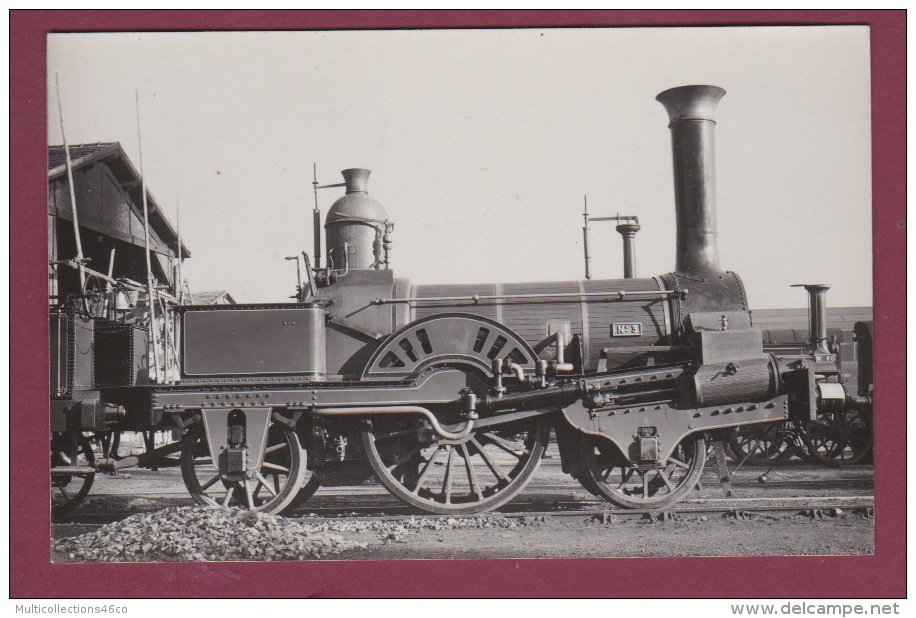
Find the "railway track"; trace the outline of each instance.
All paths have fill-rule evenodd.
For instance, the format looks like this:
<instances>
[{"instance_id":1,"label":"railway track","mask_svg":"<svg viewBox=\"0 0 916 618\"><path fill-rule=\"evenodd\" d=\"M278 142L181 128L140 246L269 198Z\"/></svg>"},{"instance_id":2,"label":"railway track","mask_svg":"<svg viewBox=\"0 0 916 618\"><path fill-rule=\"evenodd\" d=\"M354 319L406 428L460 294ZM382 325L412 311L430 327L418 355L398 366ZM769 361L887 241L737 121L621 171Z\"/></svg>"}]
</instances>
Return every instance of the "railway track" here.
<instances>
[{"instance_id":1,"label":"railway track","mask_svg":"<svg viewBox=\"0 0 916 618\"><path fill-rule=\"evenodd\" d=\"M785 480L769 480L762 482L756 478L752 479L732 479L731 484L734 488L756 488L807 489L814 488L823 490L834 489L869 489L874 487L873 479L858 478L822 480L813 479ZM353 495L368 495L373 494L388 495L380 485L365 486L346 487L347 493ZM570 485L566 484L540 484L537 489L549 492L568 492ZM157 491L155 495L170 498L185 498L189 495L184 490L171 490L169 491ZM95 498L124 496L125 492L103 491L93 491L91 495ZM702 486L715 485L719 483L711 476L701 478ZM520 499L525 499L523 494Z\"/></svg>"},{"instance_id":2,"label":"railway track","mask_svg":"<svg viewBox=\"0 0 916 618\"><path fill-rule=\"evenodd\" d=\"M367 521L395 521L420 518L430 520L469 519L524 519L539 518L632 519L656 518L660 520L690 517L733 515L740 518L760 516L780 517L796 515L808 515L814 518L841 512L871 512L874 508L874 496L826 496L815 498L732 498L685 500L676 507L664 509L632 510L607 508L605 503L597 500L579 501L556 501L548 503L551 508L546 509L547 503L540 501L509 504L500 511L470 516L432 515L412 510L408 507L389 503L356 505L348 504L322 506L308 509L307 514L293 513L288 519L305 523L324 523L356 518ZM128 511L74 513L53 523L54 526L74 526L90 529L120 520L137 513Z\"/></svg>"},{"instance_id":3,"label":"railway track","mask_svg":"<svg viewBox=\"0 0 916 618\"><path fill-rule=\"evenodd\" d=\"M663 510L631 510L617 509L587 493L580 485L562 474L557 461L548 459L542 468L543 476L530 484L525 492L496 512L473 516L439 516L420 512L394 499L379 484L322 489L305 505L287 514L290 519L307 523L331 522L345 520L394 521L418 518L437 520L476 518L488 519L577 518L603 520L654 518L664 519L733 516L741 518L764 517L782 517L808 514L814 517L839 511L869 513L874 507L872 466L852 466L842 469L827 469L802 463L776 468L768 482L762 483L757 479L765 470L761 468L739 470L730 481L734 494L726 498L714 472L708 468L701 478L700 489L674 507ZM90 530L140 512L147 512L167 506L189 506L193 503L173 470L137 470L132 478L122 481L106 478L78 511L56 518L52 523L55 529L65 534Z\"/></svg>"}]
</instances>

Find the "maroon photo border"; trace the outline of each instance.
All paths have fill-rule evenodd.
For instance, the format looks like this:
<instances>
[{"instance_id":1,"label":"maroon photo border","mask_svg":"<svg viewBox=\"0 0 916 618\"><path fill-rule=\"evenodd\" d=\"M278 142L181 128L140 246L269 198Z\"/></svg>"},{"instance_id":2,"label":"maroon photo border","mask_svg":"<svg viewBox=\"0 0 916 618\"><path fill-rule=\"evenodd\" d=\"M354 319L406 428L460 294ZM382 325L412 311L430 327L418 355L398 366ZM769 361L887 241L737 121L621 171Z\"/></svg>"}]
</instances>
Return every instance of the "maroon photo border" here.
<instances>
[{"instance_id":1,"label":"maroon photo border","mask_svg":"<svg viewBox=\"0 0 916 618\"><path fill-rule=\"evenodd\" d=\"M10 595L15 598L122 597L485 597L501 596L576 597L902 597L906 595L906 520L905 281L906 11L686 11L10 11L10 408ZM244 30L669 26L840 25L871 26L875 365L878 420L875 433L876 554L842 557L647 558L412 561L340 561L287 563L55 564L50 563L47 466L48 406L47 390L46 225L46 35L51 32L209 30ZM636 585L633 573L651 573L652 586ZM770 254L790 266L792 254ZM830 216L831 204L817 204L824 217Z\"/></svg>"}]
</instances>

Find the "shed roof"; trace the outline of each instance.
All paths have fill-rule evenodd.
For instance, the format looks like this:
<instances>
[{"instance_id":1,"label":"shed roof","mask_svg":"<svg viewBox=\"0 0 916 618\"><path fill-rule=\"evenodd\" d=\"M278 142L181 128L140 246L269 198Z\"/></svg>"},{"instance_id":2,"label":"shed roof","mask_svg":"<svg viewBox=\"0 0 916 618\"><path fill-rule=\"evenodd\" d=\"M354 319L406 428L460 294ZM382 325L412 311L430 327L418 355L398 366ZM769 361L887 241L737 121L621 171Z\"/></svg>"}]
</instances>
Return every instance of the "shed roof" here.
<instances>
[{"instance_id":1,"label":"shed roof","mask_svg":"<svg viewBox=\"0 0 916 618\"><path fill-rule=\"evenodd\" d=\"M71 163L75 169L93 161L118 152L120 146L118 142L101 142L93 144L86 144L70 145L70 151ZM62 175L66 170L66 159L63 145L58 146L49 146L48 163L49 179Z\"/></svg>"},{"instance_id":2,"label":"shed roof","mask_svg":"<svg viewBox=\"0 0 916 618\"><path fill-rule=\"evenodd\" d=\"M126 182L132 181L137 185L129 191L135 203L142 203L141 176L128 157L119 142L98 142L93 144L81 144L69 145L69 150L72 170L76 170L103 160L120 179ZM167 244L177 244L177 233L168 219L163 213L152 193L147 189L146 193L150 225ZM49 182L66 174L66 154L63 145L50 145L48 149L48 178ZM183 241L181 245L183 257L190 257L190 252Z\"/></svg>"}]
</instances>

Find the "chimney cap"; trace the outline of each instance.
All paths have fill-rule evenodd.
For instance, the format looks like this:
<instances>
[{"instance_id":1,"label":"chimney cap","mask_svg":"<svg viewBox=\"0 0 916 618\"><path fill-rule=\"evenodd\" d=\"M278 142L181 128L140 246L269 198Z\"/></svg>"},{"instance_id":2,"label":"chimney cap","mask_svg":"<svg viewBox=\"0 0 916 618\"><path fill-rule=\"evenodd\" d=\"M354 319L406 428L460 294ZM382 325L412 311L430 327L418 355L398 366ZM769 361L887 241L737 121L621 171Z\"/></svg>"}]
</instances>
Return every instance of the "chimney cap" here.
<instances>
[{"instance_id":1,"label":"chimney cap","mask_svg":"<svg viewBox=\"0 0 916 618\"><path fill-rule=\"evenodd\" d=\"M715 110L720 99L726 94L725 90L719 87L710 85L689 85L672 88L664 91L657 95L656 100L665 106L669 116L669 126L683 120L703 120L715 122Z\"/></svg>"},{"instance_id":2,"label":"chimney cap","mask_svg":"<svg viewBox=\"0 0 916 618\"><path fill-rule=\"evenodd\" d=\"M792 284L791 287L804 287L807 291L818 290L826 290L831 288L831 284L816 283L818 284Z\"/></svg>"},{"instance_id":3,"label":"chimney cap","mask_svg":"<svg viewBox=\"0 0 916 618\"><path fill-rule=\"evenodd\" d=\"M371 171L364 168L349 168L341 171L341 173L344 178L347 194L354 193L368 193L367 185Z\"/></svg>"}]
</instances>

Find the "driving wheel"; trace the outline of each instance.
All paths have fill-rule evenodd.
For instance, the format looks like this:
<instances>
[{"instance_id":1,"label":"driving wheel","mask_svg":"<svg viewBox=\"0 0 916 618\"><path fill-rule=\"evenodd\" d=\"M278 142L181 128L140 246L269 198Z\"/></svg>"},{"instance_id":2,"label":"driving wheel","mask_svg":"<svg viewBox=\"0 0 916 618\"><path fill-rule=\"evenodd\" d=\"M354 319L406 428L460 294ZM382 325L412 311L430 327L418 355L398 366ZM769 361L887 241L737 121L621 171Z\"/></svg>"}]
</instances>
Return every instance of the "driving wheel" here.
<instances>
[{"instance_id":1,"label":"driving wheel","mask_svg":"<svg viewBox=\"0 0 916 618\"><path fill-rule=\"evenodd\" d=\"M394 495L404 502L423 511L440 514L472 514L494 509L505 504L522 491L536 471L548 442L550 427L547 414L517 412L512 422L498 422L500 417L481 418L469 432L458 389L453 392L455 403L424 406L451 435L450 439L435 431L429 419L419 414L375 415L363 420L362 435L366 456L380 482ZM364 379L417 379L423 375L434 381L437 372L458 372L463 390L486 394L491 386L493 360L497 358L513 363L523 371L532 370L538 357L525 341L498 322L476 315L447 313L420 319L392 334L378 348L368 362L363 374Z\"/></svg>"},{"instance_id":2,"label":"driving wheel","mask_svg":"<svg viewBox=\"0 0 916 618\"><path fill-rule=\"evenodd\" d=\"M471 514L491 510L503 505L521 492L531 479L542 459L551 428L544 417L535 417L489 429L483 428L455 441L432 436L424 418L413 418L376 418L365 420L363 426L363 441L368 459L379 480L391 493L404 502L426 512L449 515Z\"/></svg>"}]
</instances>

